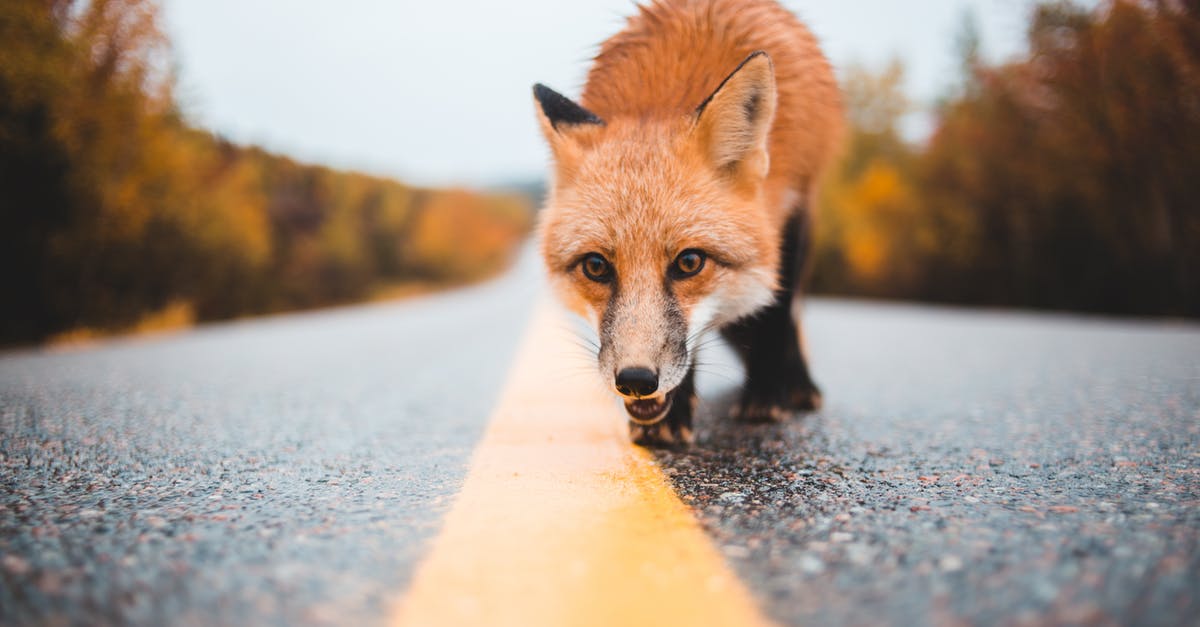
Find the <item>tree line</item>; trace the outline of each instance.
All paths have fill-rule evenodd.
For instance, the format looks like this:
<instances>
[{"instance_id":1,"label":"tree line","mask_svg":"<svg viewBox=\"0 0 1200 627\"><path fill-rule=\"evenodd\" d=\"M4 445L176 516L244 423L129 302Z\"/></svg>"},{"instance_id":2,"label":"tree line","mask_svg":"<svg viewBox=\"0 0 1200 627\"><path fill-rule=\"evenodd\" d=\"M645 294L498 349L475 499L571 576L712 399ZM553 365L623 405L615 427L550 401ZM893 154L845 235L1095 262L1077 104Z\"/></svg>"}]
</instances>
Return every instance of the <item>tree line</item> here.
<instances>
[{"instance_id":1,"label":"tree line","mask_svg":"<svg viewBox=\"0 0 1200 627\"><path fill-rule=\"evenodd\" d=\"M0 343L38 341L73 328L127 329L154 311L184 309L188 318L206 320L355 301L400 282L457 283L489 275L505 265L530 228L531 209L525 196L416 188L391 180L301 163L254 148L236 145L186 124L173 97L168 43L160 30L156 3L145 0L11 0L0 5L0 170L0 275L5 293Z\"/></svg>"},{"instance_id":2,"label":"tree line","mask_svg":"<svg viewBox=\"0 0 1200 627\"><path fill-rule=\"evenodd\" d=\"M908 106L899 87L903 69L897 64L882 72L850 71L844 79L852 126L845 153L824 187L814 284L816 291L961 303L1048 308L1129 314L1200 316L1200 2L1177 0L1114 0L1091 12L1068 2L1042 3L1033 10L1028 30L1028 54L998 66L980 62L975 31L963 31L961 82L939 107L935 131L925 145L913 146L900 139L896 124Z\"/></svg>"},{"instance_id":3,"label":"tree line","mask_svg":"<svg viewBox=\"0 0 1200 627\"><path fill-rule=\"evenodd\" d=\"M172 94L169 48L151 0L11 0L0 5L0 273L5 297L0 343L39 341L74 328L127 329L161 310L203 321L361 300L399 283L449 284L481 278L502 268L531 228L528 196L411 187L395 181L300 163L251 147L239 146L187 125ZM1200 316L1200 3L1193 0L1112 0L1092 12L1066 2L1042 3L1032 10L1025 56L996 66L981 62L973 30L963 31L961 79L939 106L932 138L918 145L903 140L897 128L909 105L901 89L903 69L898 63L879 73L850 68L842 78L851 124L844 152L822 187L812 288L817 292L970 304L1019 306L1133 314Z\"/></svg>"}]
</instances>

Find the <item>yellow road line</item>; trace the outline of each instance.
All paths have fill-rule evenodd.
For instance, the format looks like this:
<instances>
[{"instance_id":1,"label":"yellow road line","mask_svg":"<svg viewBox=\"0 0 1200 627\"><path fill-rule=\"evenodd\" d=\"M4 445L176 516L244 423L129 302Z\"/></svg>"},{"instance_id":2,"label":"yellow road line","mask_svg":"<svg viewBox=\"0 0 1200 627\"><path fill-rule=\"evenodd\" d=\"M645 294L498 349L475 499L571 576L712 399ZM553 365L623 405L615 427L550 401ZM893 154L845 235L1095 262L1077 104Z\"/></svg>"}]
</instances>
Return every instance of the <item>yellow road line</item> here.
<instances>
[{"instance_id":1,"label":"yellow road line","mask_svg":"<svg viewBox=\"0 0 1200 627\"><path fill-rule=\"evenodd\" d=\"M536 313L487 431L476 452L465 484L395 617L399 625L656 625L754 625L767 623L749 594L710 543L685 506L677 498L648 453L629 444L623 411L613 398L580 370L583 362L568 333L564 314L546 303Z\"/></svg>"}]
</instances>

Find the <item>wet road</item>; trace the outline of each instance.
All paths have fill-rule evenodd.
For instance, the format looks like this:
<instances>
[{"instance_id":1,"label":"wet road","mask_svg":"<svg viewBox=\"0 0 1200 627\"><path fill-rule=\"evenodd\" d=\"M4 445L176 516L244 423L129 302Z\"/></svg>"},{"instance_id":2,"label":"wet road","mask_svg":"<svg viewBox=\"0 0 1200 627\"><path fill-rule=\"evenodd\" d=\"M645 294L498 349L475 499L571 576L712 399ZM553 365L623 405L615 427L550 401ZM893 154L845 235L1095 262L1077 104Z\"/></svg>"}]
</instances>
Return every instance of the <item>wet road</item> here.
<instances>
[{"instance_id":1,"label":"wet road","mask_svg":"<svg viewBox=\"0 0 1200 627\"><path fill-rule=\"evenodd\" d=\"M70 354L6 354L0 362L0 624L370 624L385 616L452 500L505 375L533 299L535 267L528 258L515 274L481 287L425 299L224 324L166 339L128 340Z\"/></svg>"},{"instance_id":2,"label":"wet road","mask_svg":"<svg viewBox=\"0 0 1200 627\"><path fill-rule=\"evenodd\" d=\"M1195 325L1121 322L1056 315L1012 314L818 300L807 311L813 366L827 397L822 412L780 426L739 425L721 417L733 398L730 381L741 376L724 350L711 356L697 446L686 453L659 454L671 480L773 618L787 624L1083 624L1194 625L1200 623L1200 327Z\"/></svg>"},{"instance_id":3,"label":"wet road","mask_svg":"<svg viewBox=\"0 0 1200 627\"><path fill-rule=\"evenodd\" d=\"M699 442L691 451L658 453L660 465L768 614L783 623L848 624L1196 623L1200 604L1200 326L824 301L811 303L808 318L814 369L828 400L824 411L784 425L748 427L722 418L740 374L724 350L705 355ZM428 299L218 325L172 338L123 341L71 354L9 353L0 362L0 624L67 622L318 624L377 623L404 589L464 476L536 294L536 265L527 260L515 273L493 284Z\"/></svg>"}]
</instances>

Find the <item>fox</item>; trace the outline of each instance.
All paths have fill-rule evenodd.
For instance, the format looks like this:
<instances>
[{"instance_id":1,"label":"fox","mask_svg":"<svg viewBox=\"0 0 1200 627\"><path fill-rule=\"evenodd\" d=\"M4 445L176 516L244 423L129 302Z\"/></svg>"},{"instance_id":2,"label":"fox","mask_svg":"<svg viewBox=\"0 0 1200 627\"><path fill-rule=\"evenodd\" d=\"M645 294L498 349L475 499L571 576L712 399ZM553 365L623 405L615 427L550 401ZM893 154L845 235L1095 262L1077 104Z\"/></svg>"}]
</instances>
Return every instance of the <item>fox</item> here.
<instances>
[{"instance_id":1,"label":"fox","mask_svg":"<svg viewBox=\"0 0 1200 627\"><path fill-rule=\"evenodd\" d=\"M811 31L793 14L773 0L655 0L638 6L622 30L599 45L578 102L540 83L533 85L535 111L550 154L550 181L538 226L541 254L551 290L567 308L590 322L598 337L597 360L602 379L624 403L632 442L648 447L692 444L697 352L711 333L719 333L740 355L746 378L732 417L747 421L779 421L820 407L823 397L809 370L800 317L820 175L838 149L844 122L843 104L833 70Z\"/></svg>"}]
</instances>

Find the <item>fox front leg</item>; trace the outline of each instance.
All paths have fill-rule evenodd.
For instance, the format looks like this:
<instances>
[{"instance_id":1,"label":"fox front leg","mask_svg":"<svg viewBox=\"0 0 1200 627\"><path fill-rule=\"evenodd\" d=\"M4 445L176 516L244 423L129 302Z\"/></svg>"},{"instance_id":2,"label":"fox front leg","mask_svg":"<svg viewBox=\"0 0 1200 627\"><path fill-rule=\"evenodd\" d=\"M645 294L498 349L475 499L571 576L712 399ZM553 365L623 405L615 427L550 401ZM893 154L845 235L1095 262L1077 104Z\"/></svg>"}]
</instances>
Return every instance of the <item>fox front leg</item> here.
<instances>
[{"instance_id":1,"label":"fox front leg","mask_svg":"<svg viewBox=\"0 0 1200 627\"><path fill-rule=\"evenodd\" d=\"M801 206L787 225L781 248L780 278L783 289L777 291L774 303L752 316L722 329L722 334L738 352L746 369L746 381L741 400L732 413L745 421L779 422L798 412L812 411L820 408L822 401L821 393L811 376L803 346L802 329L799 318L795 315L805 274L810 244L810 228L808 210Z\"/></svg>"}]
</instances>

